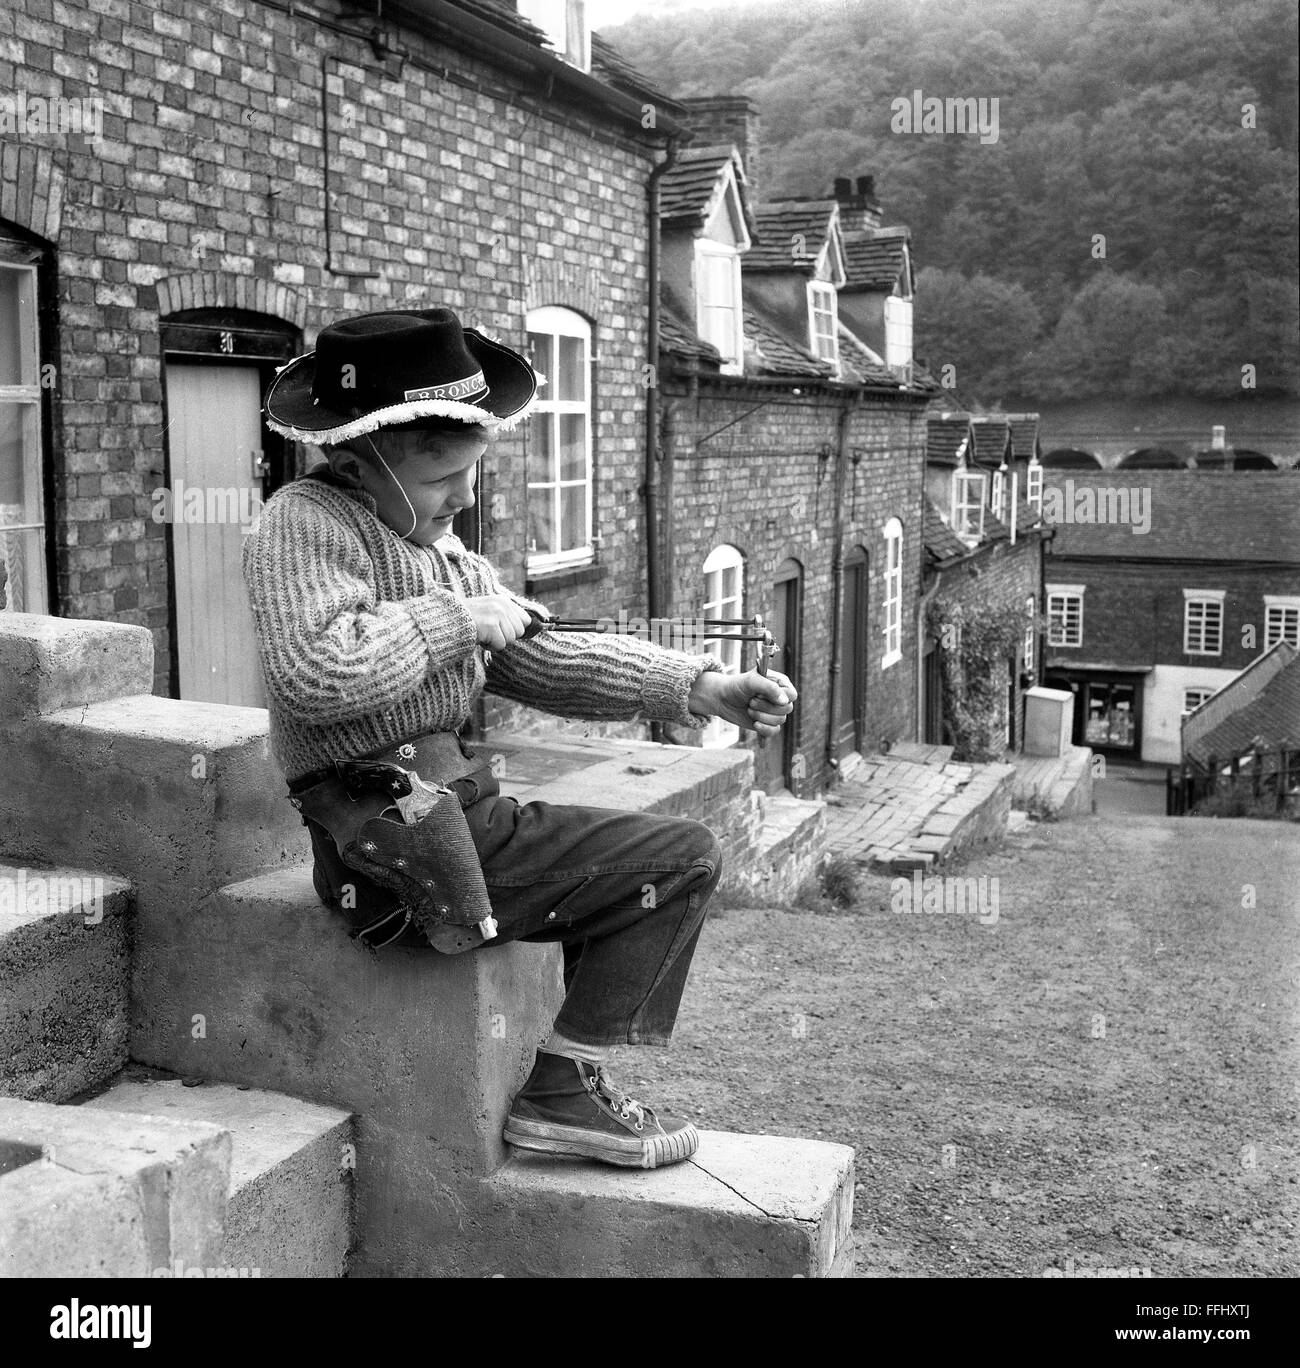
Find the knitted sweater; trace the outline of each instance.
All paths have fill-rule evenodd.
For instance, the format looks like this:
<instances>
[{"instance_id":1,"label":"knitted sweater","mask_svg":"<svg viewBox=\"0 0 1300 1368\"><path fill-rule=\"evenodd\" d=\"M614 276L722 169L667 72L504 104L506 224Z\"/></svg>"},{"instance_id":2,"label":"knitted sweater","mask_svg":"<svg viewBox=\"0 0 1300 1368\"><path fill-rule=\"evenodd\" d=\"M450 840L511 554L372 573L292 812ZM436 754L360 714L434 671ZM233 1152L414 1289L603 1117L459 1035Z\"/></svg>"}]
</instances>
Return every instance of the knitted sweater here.
<instances>
[{"instance_id":1,"label":"knitted sweater","mask_svg":"<svg viewBox=\"0 0 1300 1368\"><path fill-rule=\"evenodd\" d=\"M358 758L424 732L459 729L483 690L565 717L630 721L639 715L699 729L709 720L688 711L688 694L701 669L722 669L718 659L664 648L629 636L591 633L545 633L491 653L480 647L464 597L507 593L493 567L450 534L428 549L406 542L379 520L371 496L310 475L285 486L268 501L243 547L243 566L267 691L273 751L289 782L334 760Z\"/></svg>"}]
</instances>

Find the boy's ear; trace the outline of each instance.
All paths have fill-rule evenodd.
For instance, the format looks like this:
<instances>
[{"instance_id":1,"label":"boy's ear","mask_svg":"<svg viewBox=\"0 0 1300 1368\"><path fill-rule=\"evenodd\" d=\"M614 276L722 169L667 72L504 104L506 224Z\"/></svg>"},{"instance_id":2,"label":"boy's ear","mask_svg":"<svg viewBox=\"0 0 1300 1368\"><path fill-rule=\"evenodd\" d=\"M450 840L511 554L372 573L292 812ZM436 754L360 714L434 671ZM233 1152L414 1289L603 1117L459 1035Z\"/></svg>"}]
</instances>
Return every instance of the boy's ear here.
<instances>
[{"instance_id":1,"label":"boy's ear","mask_svg":"<svg viewBox=\"0 0 1300 1368\"><path fill-rule=\"evenodd\" d=\"M327 459L331 471L346 483L354 487L363 485L359 458L350 446L340 444L327 449Z\"/></svg>"}]
</instances>

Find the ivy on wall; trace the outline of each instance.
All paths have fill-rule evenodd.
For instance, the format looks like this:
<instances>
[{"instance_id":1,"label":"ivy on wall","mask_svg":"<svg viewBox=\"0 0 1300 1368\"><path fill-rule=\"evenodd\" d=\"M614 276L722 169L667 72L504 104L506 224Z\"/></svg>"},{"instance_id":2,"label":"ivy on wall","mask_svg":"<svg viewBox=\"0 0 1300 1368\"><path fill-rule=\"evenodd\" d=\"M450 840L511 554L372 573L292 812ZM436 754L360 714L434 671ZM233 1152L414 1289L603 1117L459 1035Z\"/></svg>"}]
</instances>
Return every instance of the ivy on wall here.
<instances>
[{"instance_id":1,"label":"ivy on wall","mask_svg":"<svg viewBox=\"0 0 1300 1368\"><path fill-rule=\"evenodd\" d=\"M1018 660L1025 631L1032 623L1023 606L1013 604L968 606L955 602L936 600L928 608L928 627L938 641L943 688L943 716L948 738L954 747L953 759L977 763L999 759L1005 751L1005 719L1010 661ZM1031 620L1037 634L1046 624L1036 617Z\"/></svg>"}]
</instances>

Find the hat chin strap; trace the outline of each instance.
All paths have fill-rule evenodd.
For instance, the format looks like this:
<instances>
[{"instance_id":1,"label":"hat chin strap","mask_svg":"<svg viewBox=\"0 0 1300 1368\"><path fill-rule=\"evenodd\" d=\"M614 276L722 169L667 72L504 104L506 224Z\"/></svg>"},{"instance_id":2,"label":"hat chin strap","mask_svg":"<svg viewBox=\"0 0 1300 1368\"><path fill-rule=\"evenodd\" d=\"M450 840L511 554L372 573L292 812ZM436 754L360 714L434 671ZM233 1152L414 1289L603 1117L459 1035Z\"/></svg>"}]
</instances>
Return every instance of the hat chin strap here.
<instances>
[{"instance_id":1,"label":"hat chin strap","mask_svg":"<svg viewBox=\"0 0 1300 1368\"><path fill-rule=\"evenodd\" d=\"M402 534L401 539L406 540L412 536L418 524L418 518L404 487L393 473L369 434L365 434L367 441L386 472L401 494L411 518L411 527L406 534Z\"/></svg>"}]
</instances>

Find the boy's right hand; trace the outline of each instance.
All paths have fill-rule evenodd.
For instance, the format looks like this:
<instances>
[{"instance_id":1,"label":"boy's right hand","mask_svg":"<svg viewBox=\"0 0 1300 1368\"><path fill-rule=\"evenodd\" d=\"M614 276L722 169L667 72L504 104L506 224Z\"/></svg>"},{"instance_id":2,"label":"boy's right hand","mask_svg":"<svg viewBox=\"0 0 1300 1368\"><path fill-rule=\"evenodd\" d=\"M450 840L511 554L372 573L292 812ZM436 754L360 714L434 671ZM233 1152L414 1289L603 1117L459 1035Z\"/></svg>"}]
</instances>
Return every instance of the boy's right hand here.
<instances>
[{"instance_id":1,"label":"boy's right hand","mask_svg":"<svg viewBox=\"0 0 1300 1368\"><path fill-rule=\"evenodd\" d=\"M522 638L532 621L527 611L508 593L467 598L465 605L475 624L478 643L492 650L503 650L513 642Z\"/></svg>"}]
</instances>

